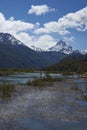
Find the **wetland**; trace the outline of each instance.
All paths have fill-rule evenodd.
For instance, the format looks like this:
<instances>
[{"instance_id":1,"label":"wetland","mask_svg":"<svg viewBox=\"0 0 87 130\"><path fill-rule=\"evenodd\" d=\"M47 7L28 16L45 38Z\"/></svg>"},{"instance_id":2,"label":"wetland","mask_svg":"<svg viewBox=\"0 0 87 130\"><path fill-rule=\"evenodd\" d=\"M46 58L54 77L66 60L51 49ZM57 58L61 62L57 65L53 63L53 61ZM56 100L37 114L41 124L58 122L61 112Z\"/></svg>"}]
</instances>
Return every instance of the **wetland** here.
<instances>
[{"instance_id":1,"label":"wetland","mask_svg":"<svg viewBox=\"0 0 87 130\"><path fill-rule=\"evenodd\" d=\"M71 76L63 76L60 74L50 74L52 78L52 80L48 75L49 81L45 76L45 80L43 80L45 74L46 73L42 73L36 72L34 73L19 73L14 75L4 76L0 76L0 130L37 130L35 129L42 130L86 130L87 128L87 79L85 78L81 78L81 77L77 75ZM38 82L42 82L43 81L46 83L44 85L40 84L38 84ZM34 82L37 80L37 86Z\"/></svg>"}]
</instances>

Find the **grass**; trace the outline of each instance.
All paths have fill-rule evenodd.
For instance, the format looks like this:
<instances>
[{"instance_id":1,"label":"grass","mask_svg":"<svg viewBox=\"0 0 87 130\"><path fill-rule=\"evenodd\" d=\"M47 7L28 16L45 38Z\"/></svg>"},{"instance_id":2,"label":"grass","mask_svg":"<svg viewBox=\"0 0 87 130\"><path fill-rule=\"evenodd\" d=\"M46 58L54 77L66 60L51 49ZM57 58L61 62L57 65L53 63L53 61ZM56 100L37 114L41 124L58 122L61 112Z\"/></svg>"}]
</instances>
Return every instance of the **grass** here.
<instances>
[{"instance_id":1,"label":"grass","mask_svg":"<svg viewBox=\"0 0 87 130\"><path fill-rule=\"evenodd\" d=\"M52 78L50 75L46 74L46 77L40 78L41 79L36 79L31 82L30 81L26 83L28 84L26 85L35 86L42 86L40 87L45 86L52 84L54 82L62 81L64 79L60 78Z\"/></svg>"},{"instance_id":2,"label":"grass","mask_svg":"<svg viewBox=\"0 0 87 130\"><path fill-rule=\"evenodd\" d=\"M83 101L87 101L87 95L83 95L82 98Z\"/></svg>"},{"instance_id":3,"label":"grass","mask_svg":"<svg viewBox=\"0 0 87 130\"><path fill-rule=\"evenodd\" d=\"M10 84L4 83L1 85L0 86L0 97L3 98L10 98L12 93L13 93L17 90L15 90L15 86Z\"/></svg>"},{"instance_id":4,"label":"grass","mask_svg":"<svg viewBox=\"0 0 87 130\"><path fill-rule=\"evenodd\" d=\"M0 69L0 76L5 76L12 75L14 73L11 71L1 71Z\"/></svg>"},{"instance_id":5,"label":"grass","mask_svg":"<svg viewBox=\"0 0 87 130\"><path fill-rule=\"evenodd\" d=\"M71 90L81 92L82 91L81 88L77 87L78 86L74 86L70 88Z\"/></svg>"},{"instance_id":6,"label":"grass","mask_svg":"<svg viewBox=\"0 0 87 130\"><path fill-rule=\"evenodd\" d=\"M34 72L34 70L33 69L29 70L31 69L0 69L0 76L6 76L11 75L17 73L24 72L28 73L29 72Z\"/></svg>"}]
</instances>

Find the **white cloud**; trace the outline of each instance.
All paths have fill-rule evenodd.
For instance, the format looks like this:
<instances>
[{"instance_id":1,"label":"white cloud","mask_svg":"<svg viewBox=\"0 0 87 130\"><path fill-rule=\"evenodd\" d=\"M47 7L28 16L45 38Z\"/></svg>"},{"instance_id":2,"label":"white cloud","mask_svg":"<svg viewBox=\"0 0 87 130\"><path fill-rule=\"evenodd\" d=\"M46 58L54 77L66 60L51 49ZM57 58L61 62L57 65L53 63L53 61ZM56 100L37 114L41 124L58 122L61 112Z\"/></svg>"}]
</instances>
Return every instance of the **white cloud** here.
<instances>
[{"instance_id":1,"label":"white cloud","mask_svg":"<svg viewBox=\"0 0 87 130\"><path fill-rule=\"evenodd\" d=\"M1 12L0 15L0 22L6 21L5 20L5 18L3 14Z\"/></svg>"},{"instance_id":2,"label":"white cloud","mask_svg":"<svg viewBox=\"0 0 87 130\"><path fill-rule=\"evenodd\" d=\"M74 42L75 38L72 36L70 37L63 37L63 40L68 43L70 43Z\"/></svg>"},{"instance_id":3,"label":"white cloud","mask_svg":"<svg viewBox=\"0 0 87 130\"><path fill-rule=\"evenodd\" d=\"M36 41L36 46L46 50L47 48L51 47L57 43L57 42L52 36L48 35L42 35L44 36L40 36Z\"/></svg>"},{"instance_id":4,"label":"white cloud","mask_svg":"<svg viewBox=\"0 0 87 130\"><path fill-rule=\"evenodd\" d=\"M50 47L56 44L57 42L52 36L48 35L44 35L39 37L31 36L28 34L24 32L23 33L19 33L19 35L15 35L16 38L21 41L26 45L29 47L33 46L32 45L40 48L45 50Z\"/></svg>"},{"instance_id":5,"label":"white cloud","mask_svg":"<svg viewBox=\"0 0 87 130\"><path fill-rule=\"evenodd\" d=\"M37 16L48 13L48 12L55 11L55 8L51 8L46 5L32 5L28 12L28 14L36 14Z\"/></svg>"},{"instance_id":6,"label":"white cloud","mask_svg":"<svg viewBox=\"0 0 87 130\"><path fill-rule=\"evenodd\" d=\"M38 29L40 25L41 24L37 23L35 25L31 23L24 22L20 20L14 20L14 17L12 17L7 20L6 19L2 13L0 13L0 32L7 33L9 33L16 37L17 39L21 41L26 45L29 47L33 45L39 47L43 49L47 49L50 45L51 46L57 42L55 40L52 36L48 35L43 35L41 36L33 35L29 35L29 31L31 32L32 30L32 34L33 34L33 31L37 29L37 27Z\"/></svg>"},{"instance_id":7,"label":"white cloud","mask_svg":"<svg viewBox=\"0 0 87 130\"><path fill-rule=\"evenodd\" d=\"M61 35L65 35L70 33L69 29L72 28L70 29L74 29L78 31L86 31L87 29L87 7L84 8L74 13L70 13L64 16L57 21L55 21L49 22L44 24L44 26L36 30L35 31L36 34L45 33L47 34L54 33L54 32L59 34Z\"/></svg>"},{"instance_id":8,"label":"white cloud","mask_svg":"<svg viewBox=\"0 0 87 130\"><path fill-rule=\"evenodd\" d=\"M45 26L36 30L35 31L36 34L47 33L45 34L55 33L59 33L61 35L69 34L70 32L68 30L67 31L65 27L61 27L60 23L59 25L58 22L53 21L53 22L46 23L43 25Z\"/></svg>"},{"instance_id":9,"label":"white cloud","mask_svg":"<svg viewBox=\"0 0 87 130\"><path fill-rule=\"evenodd\" d=\"M29 34L25 32L22 32L18 34L13 35L17 38L17 39L24 43L25 45L29 47L32 46L32 45L34 41L34 37L29 35Z\"/></svg>"},{"instance_id":10,"label":"white cloud","mask_svg":"<svg viewBox=\"0 0 87 130\"><path fill-rule=\"evenodd\" d=\"M51 34L57 34L62 35L62 39L64 39L64 41L73 42L75 38L69 35L65 35L70 33L70 30L68 29L74 29L78 31L86 31L87 29L87 7L84 8L74 13L70 13L64 16L57 21L52 21L44 24L43 27L40 28L40 23L36 22L38 23L34 24L26 22L19 20L15 20L14 17L12 17L8 19L6 19L3 13L0 13L0 32L9 33L11 34L21 41L26 45L29 47L33 45L33 46L40 47L42 49L46 49L50 47L51 47L56 44L58 39L54 39L53 35Z\"/></svg>"},{"instance_id":11,"label":"white cloud","mask_svg":"<svg viewBox=\"0 0 87 130\"><path fill-rule=\"evenodd\" d=\"M24 31L32 30L35 26L34 24L21 21L22 20L14 20L14 18L12 17L9 19L7 21L2 13L0 13L0 31L2 32L9 33L13 34L13 35L18 33Z\"/></svg>"},{"instance_id":12,"label":"white cloud","mask_svg":"<svg viewBox=\"0 0 87 130\"><path fill-rule=\"evenodd\" d=\"M10 21L14 21L14 17L10 17L9 19Z\"/></svg>"}]
</instances>

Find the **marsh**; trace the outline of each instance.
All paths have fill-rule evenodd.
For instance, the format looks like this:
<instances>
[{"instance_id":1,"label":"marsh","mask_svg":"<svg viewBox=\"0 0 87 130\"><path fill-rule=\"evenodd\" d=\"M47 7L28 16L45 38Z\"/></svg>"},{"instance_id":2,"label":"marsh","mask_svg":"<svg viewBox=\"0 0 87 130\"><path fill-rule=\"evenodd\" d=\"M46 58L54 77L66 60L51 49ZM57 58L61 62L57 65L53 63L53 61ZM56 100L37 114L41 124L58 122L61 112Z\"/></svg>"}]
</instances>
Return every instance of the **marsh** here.
<instances>
[{"instance_id":1,"label":"marsh","mask_svg":"<svg viewBox=\"0 0 87 130\"><path fill-rule=\"evenodd\" d=\"M42 87L34 86L30 86L26 84L21 84L23 85L17 84L15 86L16 94L15 92L11 92L13 93L9 100L4 99L0 98L0 129L7 130L16 130L14 129L23 130L37 130L35 129L42 130L86 130L87 128L87 100L84 99L84 95L86 95L87 85L87 79L82 78L75 76L74 77L70 76L71 77L64 78L60 81L52 82L52 83Z\"/></svg>"}]
</instances>

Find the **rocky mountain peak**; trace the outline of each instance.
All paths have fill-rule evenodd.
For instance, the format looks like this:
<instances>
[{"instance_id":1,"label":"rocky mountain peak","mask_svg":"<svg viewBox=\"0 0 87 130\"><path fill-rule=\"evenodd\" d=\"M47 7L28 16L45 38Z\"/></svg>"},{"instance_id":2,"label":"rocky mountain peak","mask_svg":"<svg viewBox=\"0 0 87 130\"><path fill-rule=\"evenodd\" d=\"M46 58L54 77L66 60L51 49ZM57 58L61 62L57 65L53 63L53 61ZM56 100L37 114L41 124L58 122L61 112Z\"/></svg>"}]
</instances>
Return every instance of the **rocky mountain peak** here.
<instances>
[{"instance_id":1,"label":"rocky mountain peak","mask_svg":"<svg viewBox=\"0 0 87 130\"><path fill-rule=\"evenodd\" d=\"M17 45L22 44L22 45L24 44L11 35L7 33L0 33L0 43L11 45Z\"/></svg>"},{"instance_id":2,"label":"rocky mountain peak","mask_svg":"<svg viewBox=\"0 0 87 130\"><path fill-rule=\"evenodd\" d=\"M71 54L73 51L72 47L64 42L65 41L59 41L56 45L48 49L48 51L54 51L63 53L67 54Z\"/></svg>"}]
</instances>

